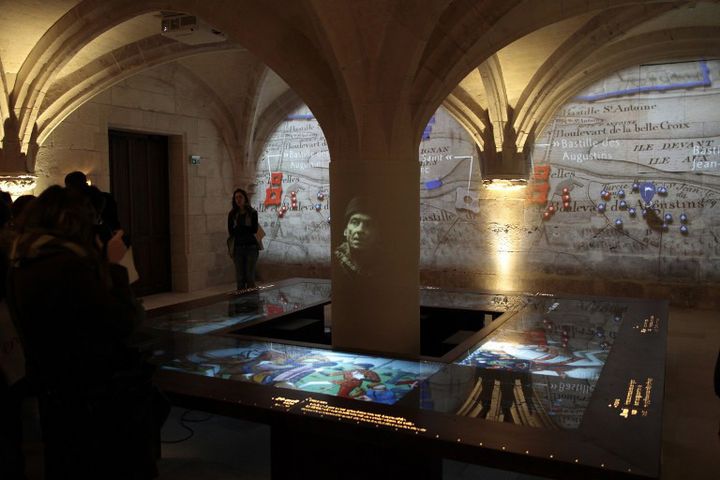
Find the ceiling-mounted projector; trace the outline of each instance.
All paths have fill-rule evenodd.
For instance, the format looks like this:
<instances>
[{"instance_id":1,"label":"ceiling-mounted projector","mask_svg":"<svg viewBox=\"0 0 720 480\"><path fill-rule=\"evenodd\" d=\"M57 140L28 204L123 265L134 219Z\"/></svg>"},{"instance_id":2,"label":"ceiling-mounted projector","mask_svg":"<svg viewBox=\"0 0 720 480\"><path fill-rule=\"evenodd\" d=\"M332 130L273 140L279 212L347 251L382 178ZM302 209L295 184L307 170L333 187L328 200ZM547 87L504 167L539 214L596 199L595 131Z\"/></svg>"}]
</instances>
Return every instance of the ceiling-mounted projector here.
<instances>
[{"instance_id":1,"label":"ceiling-mounted projector","mask_svg":"<svg viewBox=\"0 0 720 480\"><path fill-rule=\"evenodd\" d=\"M226 41L227 39L224 33L214 29L196 16L181 14L180 15L164 16L162 19L161 30L161 34L166 37L190 45L196 45L214 43Z\"/></svg>"}]
</instances>

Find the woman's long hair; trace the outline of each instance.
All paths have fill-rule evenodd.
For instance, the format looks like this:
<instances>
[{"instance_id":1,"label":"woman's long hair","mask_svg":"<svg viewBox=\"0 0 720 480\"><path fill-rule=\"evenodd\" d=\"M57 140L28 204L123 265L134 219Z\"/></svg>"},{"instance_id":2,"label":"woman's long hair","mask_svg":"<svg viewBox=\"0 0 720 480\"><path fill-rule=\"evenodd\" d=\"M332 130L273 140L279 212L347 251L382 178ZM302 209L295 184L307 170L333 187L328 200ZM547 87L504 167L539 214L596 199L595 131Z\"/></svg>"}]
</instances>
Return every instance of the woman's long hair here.
<instances>
[{"instance_id":1,"label":"woman's long hair","mask_svg":"<svg viewBox=\"0 0 720 480\"><path fill-rule=\"evenodd\" d=\"M242 194L245 200L245 207L248 212L254 210L251 205L249 198L246 191L238 187L233 193L232 198L232 211L237 212L239 208L235 201L235 197L238 192Z\"/></svg>"}]
</instances>

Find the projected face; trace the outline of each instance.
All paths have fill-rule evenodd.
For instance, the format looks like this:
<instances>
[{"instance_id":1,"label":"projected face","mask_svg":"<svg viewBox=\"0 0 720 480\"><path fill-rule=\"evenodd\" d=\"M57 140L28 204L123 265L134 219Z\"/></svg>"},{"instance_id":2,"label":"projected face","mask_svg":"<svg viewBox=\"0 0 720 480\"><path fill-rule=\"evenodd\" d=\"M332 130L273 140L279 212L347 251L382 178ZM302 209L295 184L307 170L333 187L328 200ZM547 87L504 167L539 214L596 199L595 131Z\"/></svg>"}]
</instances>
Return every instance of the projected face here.
<instances>
[{"instance_id":1,"label":"projected face","mask_svg":"<svg viewBox=\"0 0 720 480\"><path fill-rule=\"evenodd\" d=\"M374 223L373 219L368 215L361 213L355 213L350 218L345 229L344 234L345 238L350 249L357 250L364 250L368 248L373 244L376 235Z\"/></svg>"},{"instance_id":2,"label":"projected face","mask_svg":"<svg viewBox=\"0 0 720 480\"><path fill-rule=\"evenodd\" d=\"M378 267L375 261L375 256L378 236L380 231L378 221L373 214L377 210L373 202L365 197L355 197L347 204L345 217L347 220L343 234L343 240L337 247L334 252L335 265L339 267L339 271L346 275L353 277L371 277L377 273Z\"/></svg>"}]
</instances>

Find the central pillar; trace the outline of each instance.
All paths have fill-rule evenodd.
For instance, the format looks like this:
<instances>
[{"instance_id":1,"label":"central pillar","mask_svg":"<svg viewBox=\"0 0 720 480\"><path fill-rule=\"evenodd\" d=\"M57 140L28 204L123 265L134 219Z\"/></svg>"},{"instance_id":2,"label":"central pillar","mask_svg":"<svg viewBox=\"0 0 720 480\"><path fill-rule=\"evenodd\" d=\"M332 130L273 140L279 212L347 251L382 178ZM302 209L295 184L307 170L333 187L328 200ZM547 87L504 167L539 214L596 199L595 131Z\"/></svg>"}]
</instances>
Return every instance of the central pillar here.
<instances>
[{"instance_id":1,"label":"central pillar","mask_svg":"<svg viewBox=\"0 0 720 480\"><path fill-rule=\"evenodd\" d=\"M419 198L420 168L416 151L407 151L399 158L367 158L349 161L333 160L330 165L331 198L332 268L332 347L365 351L418 355L420 346L419 303Z\"/></svg>"}]
</instances>

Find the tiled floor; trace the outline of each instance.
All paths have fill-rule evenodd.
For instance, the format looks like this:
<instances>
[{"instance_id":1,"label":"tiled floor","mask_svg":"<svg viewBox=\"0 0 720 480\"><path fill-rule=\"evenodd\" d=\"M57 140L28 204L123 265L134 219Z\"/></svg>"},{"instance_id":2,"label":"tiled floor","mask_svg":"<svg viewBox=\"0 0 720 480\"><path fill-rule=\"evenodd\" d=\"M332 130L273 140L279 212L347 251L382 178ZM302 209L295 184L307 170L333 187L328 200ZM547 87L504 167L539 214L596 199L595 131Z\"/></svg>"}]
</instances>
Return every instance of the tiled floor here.
<instances>
[{"instance_id":1,"label":"tiled floor","mask_svg":"<svg viewBox=\"0 0 720 480\"><path fill-rule=\"evenodd\" d=\"M664 404L663 447L663 480L717 480L720 476L720 400L713 393L713 368L720 346L720 314L714 311L672 308L669 329L666 386ZM186 422L194 431L193 437L181 443L163 444L163 457L159 464L162 480L191 480L270 479L270 430L267 426L219 416L209 416L201 412L191 412L185 415L190 420L207 420L198 422ZM444 478L456 480L484 479L489 480L512 480L537 478L447 460L444 464ZM151 308L232 290L232 284L188 296L184 294L165 294L144 298L146 307ZM179 419L186 410L174 409L163 431L163 440L176 440L184 437L189 432L180 426ZM37 445L31 442L30 447L34 449L30 462L36 464L39 459ZM30 480L39 479L39 468L35 466Z\"/></svg>"}]
</instances>

